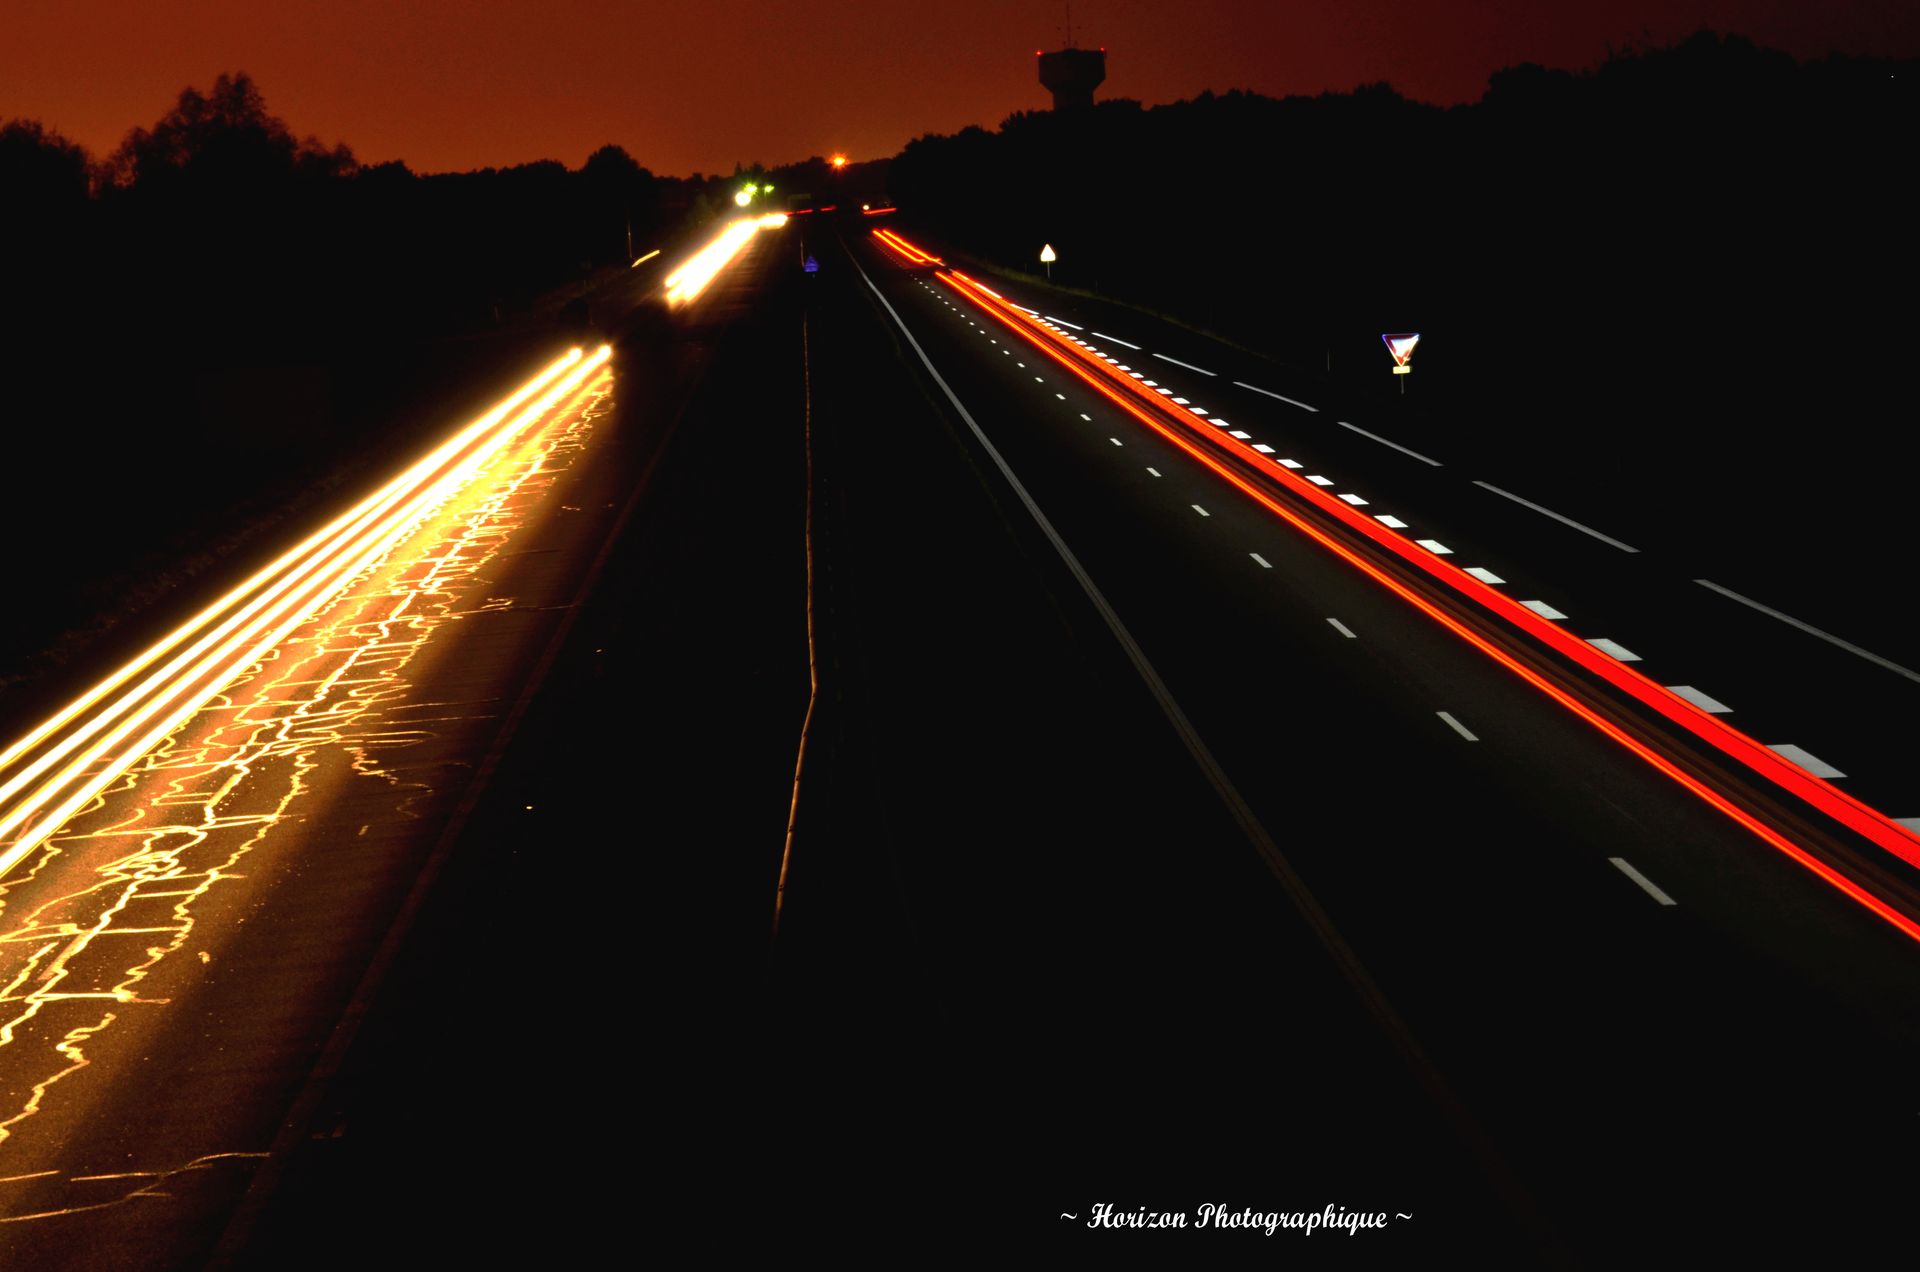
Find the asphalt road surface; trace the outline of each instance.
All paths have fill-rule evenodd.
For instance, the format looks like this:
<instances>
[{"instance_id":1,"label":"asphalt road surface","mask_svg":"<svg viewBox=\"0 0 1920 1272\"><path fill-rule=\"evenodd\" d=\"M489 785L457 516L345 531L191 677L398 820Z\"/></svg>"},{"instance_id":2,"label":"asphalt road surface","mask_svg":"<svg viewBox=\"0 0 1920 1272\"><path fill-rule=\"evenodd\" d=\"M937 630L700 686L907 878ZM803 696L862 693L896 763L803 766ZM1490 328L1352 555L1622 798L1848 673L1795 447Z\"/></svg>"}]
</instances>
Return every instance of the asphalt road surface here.
<instances>
[{"instance_id":1,"label":"asphalt road surface","mask_svg":"<svg viewBox=\"0 0 1920 1272\"><path fill-rule=\"evenodd\" d=\"M1310 1239L1314 1261L1370 1262L1447 1251L1493 1265L1611 1265L1658 1249L1847 1251L1891 1222L1914 1180L1920 963L1911 937L1763 837L1805 842L1815 864L1908 906L1908 865L1511 624L1479 611L1257 464L1283 460L1552 611L1614 659L1729 706L1735 726L1843 770L1861 801L1902 816L1910 772L1858 701L1902 694L1900 672L1688 579L1626 529L1466 474L1375 420L1335 413L1248 356L1097 302L987 282L1052 321L1037 328L846 219L798 217L762 236L674 315L617 304L613 363L0 881L8 1023L0 1035L0 1250L8 1267L336 1266L344 1260L583 1262L665 1247L924 1254L1098 1248L1195 1262L1232 1245ZM1386 1228L1352 1237L1089 1230L1093 1208L1189 1214L1209 1202L1236 1211L1381 1213ZM1195 407L1260 450L1220 468L1163 426ZM1164 389L1164 409L1073 372L1063 340Z\"/></svg>"}]
</instances>

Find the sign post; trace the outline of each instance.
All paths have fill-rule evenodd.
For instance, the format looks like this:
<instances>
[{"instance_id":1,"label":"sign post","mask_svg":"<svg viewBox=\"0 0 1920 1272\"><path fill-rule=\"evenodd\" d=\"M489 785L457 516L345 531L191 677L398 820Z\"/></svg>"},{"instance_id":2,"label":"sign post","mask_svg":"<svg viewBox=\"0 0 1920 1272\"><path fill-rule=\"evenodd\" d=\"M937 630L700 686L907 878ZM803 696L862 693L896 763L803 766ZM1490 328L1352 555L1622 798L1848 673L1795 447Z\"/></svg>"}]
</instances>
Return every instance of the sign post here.
<instances>
[{"instance_id":1,"label":"sign post","mask_svg":"<svg viewBox=\"0 0 1920 1272\"><path fill-rule=\"evenodd\" d=\"M1058 258L1050 244L1043 244L1039 257L1040 261L1046 266L1048 280L1050 281L1051 264Z\"/></svg>"},{"instance_id":2,"label":"sign post","mask_svg":"<svg viewBox=\"0 0 1920 1272\"><path fill-rule=\"evenodd\" d=\"M1410 373L1409 361L1420 338L1419 333L1383 333L1382 338L1394 360L1395 365L1391 369L1395 376L1404 377ZM1406 381L1403 377L1399 382L1401 394L1404 396Z\"/></svg>"}]
</instances>

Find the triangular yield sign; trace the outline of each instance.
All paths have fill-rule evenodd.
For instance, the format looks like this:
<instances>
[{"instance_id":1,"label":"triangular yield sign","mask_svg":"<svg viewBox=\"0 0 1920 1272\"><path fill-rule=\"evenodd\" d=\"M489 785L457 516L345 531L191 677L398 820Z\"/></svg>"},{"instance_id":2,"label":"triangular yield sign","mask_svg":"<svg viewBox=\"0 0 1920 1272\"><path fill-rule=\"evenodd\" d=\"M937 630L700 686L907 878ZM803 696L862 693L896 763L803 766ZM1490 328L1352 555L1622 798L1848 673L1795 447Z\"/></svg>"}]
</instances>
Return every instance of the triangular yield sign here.
<instances>
[{"instance_id":1,"label":"triangular yield sign","mask_svg":"<svg viewBox=\"0 0 1920 1272\"><path fill-rule=\"evenodd\" d=\"M1397 365L1406 365L1420 338L1419 333L1397 333L1393 334L1383 334L1382 339L1386 344Z\"/></svg>"}]
</instances>

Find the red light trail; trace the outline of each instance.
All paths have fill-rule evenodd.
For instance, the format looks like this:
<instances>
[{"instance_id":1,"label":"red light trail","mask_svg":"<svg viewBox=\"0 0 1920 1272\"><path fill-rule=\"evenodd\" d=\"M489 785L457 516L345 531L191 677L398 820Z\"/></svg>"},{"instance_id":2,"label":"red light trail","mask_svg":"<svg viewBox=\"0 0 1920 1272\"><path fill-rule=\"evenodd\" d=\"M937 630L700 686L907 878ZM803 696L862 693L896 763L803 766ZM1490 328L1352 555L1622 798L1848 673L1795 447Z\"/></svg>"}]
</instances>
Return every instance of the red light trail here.
<instances>
[{"instance_id":1,"label":"red light trail","mask_svg":"<svg viewBox=\"0 0 1920 1272\"><path fill-rule=\"evenodd\" d=\"M1216 453L1265 466L1258 452L1164 406L1157 396L958 270L942 269L934 276L1035 346L1076 377L1277 516L1388 589L1680 785L1915 940L1920 940L1920 923L1735 804L1419 593L1281 502ZM1276 467L1267 477L1322 512L1633 697L1773 785L1787 791L1909 864L1920 865L1920 839L1888 817L1788 760L1453 565L1407 541L1285 469ZM942 263L892 231L874 230L874 235L909 264Z\"/></svg>"}]
</instances>

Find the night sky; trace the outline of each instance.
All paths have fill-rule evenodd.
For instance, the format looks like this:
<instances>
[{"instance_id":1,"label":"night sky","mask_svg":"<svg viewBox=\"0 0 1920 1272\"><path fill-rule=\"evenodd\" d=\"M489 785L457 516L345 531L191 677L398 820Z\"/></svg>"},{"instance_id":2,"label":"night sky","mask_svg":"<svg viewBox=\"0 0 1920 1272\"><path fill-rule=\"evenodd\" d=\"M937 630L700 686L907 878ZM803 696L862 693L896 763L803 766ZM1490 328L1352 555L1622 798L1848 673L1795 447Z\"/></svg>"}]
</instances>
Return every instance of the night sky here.
<instances>
[{"instance_id":1,"label":"night sky","mask_svg":"<svg viewBox=\"0 0 1920 1272\"><path fill-rule=\"evenodd\" d=\"M407 0L188 0L182 3L15 0L0 31L0 117L35 117L103 156L136 124L152 124L188 83L205 88L220 71L247 70L295 131L349 144L364 162L398 158L423 172L555 158L576 166L598 145L615 141L660 173L731 171L736 162L781 162L843 149L857 158L885 156L919 133L995 124L1012 110L1045 106L1032 54L1063 43L1063 5L1002 0L815 0L640 3L629 0ZM1524 60L1580 69L1601 61L1608 45L1670 41L1706 25L1808 57L1831 50L1897 56L1920 53L1920 7L1907 0L1533 0L1181 0L1082 0L1074 6L1076 44L1108 47L1109 76L1100 94L1160 102L1238 87L1275 95L1341 90L1384 78L1412 97L1445 104L1478 98L1490 70Z\"/></svg>"}]
</instances>

